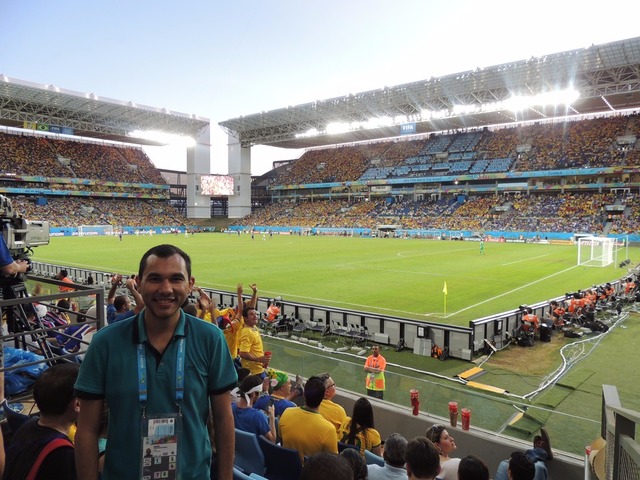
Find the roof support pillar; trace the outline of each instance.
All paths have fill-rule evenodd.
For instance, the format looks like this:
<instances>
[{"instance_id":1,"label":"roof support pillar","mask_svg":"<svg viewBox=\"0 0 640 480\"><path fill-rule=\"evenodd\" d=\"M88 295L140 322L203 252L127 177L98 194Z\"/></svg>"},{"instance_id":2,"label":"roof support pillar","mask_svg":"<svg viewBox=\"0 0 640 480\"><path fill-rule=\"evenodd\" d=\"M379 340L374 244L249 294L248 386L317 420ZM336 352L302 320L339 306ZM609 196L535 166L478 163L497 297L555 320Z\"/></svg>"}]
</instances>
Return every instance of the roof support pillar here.
<instances>
[{"instance_id":1,"label":"roof support pillar","mask_svg":"<svg viewBox=\"0 0 640 480\"><path fill-rule=\"evenodd\" d=\"M235 195L229 197L228 209L229 213L229 218L243 218L251 213L251 147L242 147L238 139L229 134L228 139L228 174L234 178Z\"/></svg>"},{"instance_id":2,"label":"roof support pillar","mask_svg":"<svg viewBox=\"0 0 640 480\"><path fill-rule=\"evenodd\" d=\"M196 139L195 145L187 148L187 218L198 219L207 219L211 218L211 201L210 197L200 195L200 176L210 174L211 165L210 160L210 126L202 130Z\"/></svg>"}]
</instances>

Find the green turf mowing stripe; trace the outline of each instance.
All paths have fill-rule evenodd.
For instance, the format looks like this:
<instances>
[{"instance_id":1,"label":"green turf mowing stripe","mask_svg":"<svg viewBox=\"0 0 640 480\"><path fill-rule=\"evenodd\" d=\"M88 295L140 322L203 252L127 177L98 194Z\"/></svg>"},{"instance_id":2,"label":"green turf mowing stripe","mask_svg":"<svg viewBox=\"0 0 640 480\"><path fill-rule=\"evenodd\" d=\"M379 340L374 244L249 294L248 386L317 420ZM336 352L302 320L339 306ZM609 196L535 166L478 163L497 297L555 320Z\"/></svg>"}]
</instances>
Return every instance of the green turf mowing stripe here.
<instances>
[{"instance_id":1,"label":"green turf mowing stripe","mask_svg":"<svg viewBox=\"0 0 640 480\"><path fill-rule=\"evenodd\" d=\"M568 375L560 380L557 385L568 388L573 389L577 389L596 372L589 370L577 370L572 372Z\"/></svg>"},{"instance_id":2,"label":"green turf mowing stripe","mask_svg":"<svg viewBox=\"0 0 640 480\"><path fill-rule=\"evenodd\" d=\"M567 388L559 385L555 385L555 386L548 390L543 393L540 397L535 400L535 404L541 406L547 407L552 409L556 407L566 399L573 392L573 388Z\"/></svg>"}]
</instances>

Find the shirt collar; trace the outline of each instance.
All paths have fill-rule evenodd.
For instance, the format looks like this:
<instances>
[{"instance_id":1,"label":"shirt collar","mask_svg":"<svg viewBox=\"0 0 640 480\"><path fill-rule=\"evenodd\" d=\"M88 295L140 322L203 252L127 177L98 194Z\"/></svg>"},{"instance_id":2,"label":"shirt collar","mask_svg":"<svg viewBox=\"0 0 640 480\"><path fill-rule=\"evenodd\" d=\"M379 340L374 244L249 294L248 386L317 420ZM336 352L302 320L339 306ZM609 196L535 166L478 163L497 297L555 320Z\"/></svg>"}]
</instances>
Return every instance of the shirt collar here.
<instances>
[{"instance_id":1,"label":"shirt collar","mask_svg":"<svg viewBox=\"0 0 640 480\"><path fill-rule=\"evenodd\" d=\"M145 343L148 339L144 325L144 318L145 308L135 317L134 324L134 339L135 343ZM185 313L180 308L180 316L178 323L174 332L174 337L186 337L187 331L187 325Z\"/></svg>"}]
</instances>

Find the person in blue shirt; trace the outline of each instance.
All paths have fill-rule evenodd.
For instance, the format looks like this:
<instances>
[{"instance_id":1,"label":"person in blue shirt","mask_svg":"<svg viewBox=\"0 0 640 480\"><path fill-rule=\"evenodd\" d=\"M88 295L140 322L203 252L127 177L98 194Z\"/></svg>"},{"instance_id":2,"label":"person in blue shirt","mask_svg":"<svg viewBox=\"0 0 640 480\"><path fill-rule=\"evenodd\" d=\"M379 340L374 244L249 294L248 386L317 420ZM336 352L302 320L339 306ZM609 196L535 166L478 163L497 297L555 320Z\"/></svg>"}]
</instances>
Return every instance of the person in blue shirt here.
<instances>
[{"instance_id":1,"label":"person in blue shirt","mask_svg":"<svg viewBox=\"0 0 640 480\"><path fill-rule=\"evenodd\" d=\"M14 260L8 248L3 236L0 236L1 240L0 245L0 272L7 276L16 276L21 273L27 273L29 266L28 260Z\"/></svg>"},{"instance_id":2,"label":"person in blue shirt","mask_svg":"<svg viewBox=\"0 0 640 480\"><path fill-rule=\"evenodd\" d=\"M269 405L273 405L276 417L280 417L285 409L298 406L290 399L296 397L298 393L296 389L292 394L291 383L287 374L286 373L277 371L273 373L273 378L269 378L270 386L272 390L271 394L260 396L253 405L255 409L266 410Z\"/></svg>"},{"instance_id":3,"label":"person in blue shirt","mask_svg":"<svg viewBox=\"0 0 640 480\"><path fill-rule=\"evenodd\" d=\"M265 408L265 411L253 408L256 400L262 391L263 385L263 380L257 375L250 375L244 379L238 388L234 391L239 400L232 405L235 427L241 430L248 432L253 433L257 436L262 435L271 442L275 442L276 436L274 406L270 405Z\"/></svg>"},{"instance_id":4,"label":"person in blue shirt","mask_svg":"<svg viewBox=\"0 0 640 480\"><path fill-rule=\"evenodd\" d=\"M549 436L546 430L542 427L541 434L534 437L533 444L533 448L527 449L524 453L515 451L510 460L504 460L500 463L498 468L494 477L495 480L509 480L509 471L513 469L511 462L515 462L515 464L520 465L530 463L532 467L525 467L526 472L519 478L524 478L531 474L531 479L536 480L547 480L549 477L546 462L553 460L553 454L551 449ZM516 479L515 474L512 478Z\"/></svg>"},{"instance_id":5,"label":"person in blue shirt","mask_svg":"<svg viewBox=\"0 0 640 480\"><path fill-rule=\"evenodd\" d=\"M144 302L141 296L136 289L135 275L125 281L125 285L133 297L136 304L134 308L131 308L131 302L128 295L120 295L116 296L117 288L122 284L123 276L115 273L111 279L112 285L108 294L107 301L107 314L106 318L109 325L131 317L141 312L144 307Z\"/></svg>"}]
</instances>

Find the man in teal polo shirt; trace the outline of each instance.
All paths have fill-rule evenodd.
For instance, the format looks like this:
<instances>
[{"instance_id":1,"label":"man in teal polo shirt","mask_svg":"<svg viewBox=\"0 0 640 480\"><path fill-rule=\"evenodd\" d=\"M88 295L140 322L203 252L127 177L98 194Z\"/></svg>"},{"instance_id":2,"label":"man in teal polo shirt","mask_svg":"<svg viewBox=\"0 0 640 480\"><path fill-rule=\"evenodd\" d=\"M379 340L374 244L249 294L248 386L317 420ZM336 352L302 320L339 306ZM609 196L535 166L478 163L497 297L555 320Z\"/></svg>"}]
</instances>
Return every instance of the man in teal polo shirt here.
<instances>
[{"instance_id":1,"label":"man in teal polo shirt","mask_svg":"<svg viewBox=\"0 0 640 480\"><path fill-rule=\"evenodd\" d=\"M140 314L100 330L94 337L85 357L76 386L76 391L81 403L75 442L78 478L94 480L98 478L98 437L103 406L106 401L110 413L103 480L120 480L148 478L209 480L210 475L211 447L206 424L210 405L213 417L220 480L231 480L234 455L234 425L229 391L236 386L237 378L221 329L186 314L180 309L194 284L189 256L173 245L160 245L146 252L139 265L138 286L146 307Z\"/></svg>"}]
</instances>

